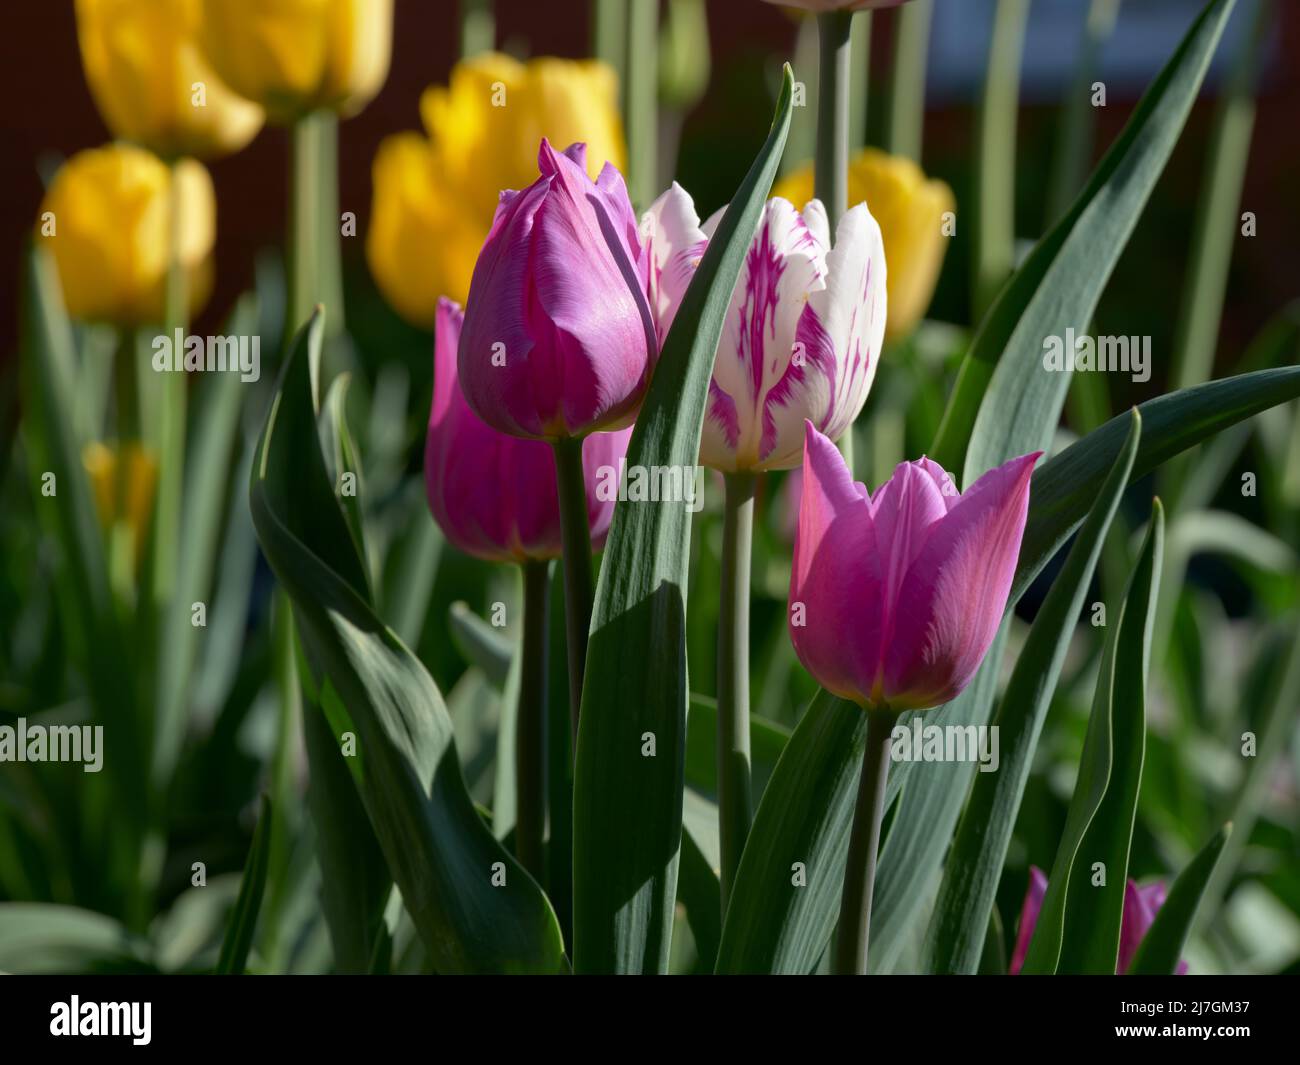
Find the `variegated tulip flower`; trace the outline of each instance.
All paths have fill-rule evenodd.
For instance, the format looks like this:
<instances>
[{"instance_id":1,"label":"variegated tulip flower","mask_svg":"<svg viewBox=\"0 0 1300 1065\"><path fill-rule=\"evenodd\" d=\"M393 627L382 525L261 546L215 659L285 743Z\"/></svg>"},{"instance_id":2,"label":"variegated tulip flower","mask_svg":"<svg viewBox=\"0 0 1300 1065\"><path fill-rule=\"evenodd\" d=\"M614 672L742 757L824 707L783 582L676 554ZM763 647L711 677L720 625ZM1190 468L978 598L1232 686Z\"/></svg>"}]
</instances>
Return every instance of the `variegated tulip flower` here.
<instances>
[{"instance_id":1,"label":"variegated tulip flower","mask_svg":"<svg viewBox=\"0 0 1300 1065\"><path fill-rule=\"evenodd\" d=\"M724 473L724 524L717 670L721 884L725 906L750 824L748 612L755 475L797 466L802 458L805 422L834 438L846 433L863 406L877 369L886 321L886 263L880 229L864 202L844 213L832 237L824 206L814 198L800 211L785 199L767 201L731 298L713 368L700 445L700 462ZM648 296L661 344L723 212L701 225L691 197L676 183L644 214L640 231L649 256Z\"/></svg>"},{"instance_id":2,"label":"variegated tulip flower","mask_svg":"<svg viewBox=\"0 0 1300 1065\"><path fill-rule=\"evenodd\" d=\"M886 323L886 264L880 228L864 202L844 213L832 242L823 205L814 198L800 211L783 198L773 198L767 203L732 296L716 358L701 442L700 462L728 474L793 468L802 461L805 419L833 439L846 431L863 407L876 371ZM651 253L650 299L661 341L667 333L686 288L721 217L721 209L701 225L690 195L675 183L642 217L642 233Z\"/></svg>"}]
</instances>

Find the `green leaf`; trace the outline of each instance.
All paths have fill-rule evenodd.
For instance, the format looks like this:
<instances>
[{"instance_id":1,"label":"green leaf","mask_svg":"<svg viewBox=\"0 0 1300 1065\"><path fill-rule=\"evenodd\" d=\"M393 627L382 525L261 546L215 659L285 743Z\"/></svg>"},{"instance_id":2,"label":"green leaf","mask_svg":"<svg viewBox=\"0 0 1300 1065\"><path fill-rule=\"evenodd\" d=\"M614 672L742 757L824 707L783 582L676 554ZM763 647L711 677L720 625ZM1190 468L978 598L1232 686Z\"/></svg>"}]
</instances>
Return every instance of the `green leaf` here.
<instances>
[{"instance_id":1,"label":"green leaf","mask_svg":"<svg viewBox=\"0 0 1300 1065\"><path fill-rule=\"evenodd\" d=\"M504 690L514 655L514 647L502 633L479 617L465 602L457 600L449 605L448 612L449 631L453 642L468 662L479 667L483 674L498 691Z\"/></svg>"},{"instance_id":2,"label":"green leaf","mask_svg":"<svg viewBox=\"0 0 1300 1065\"><path fill-rule=\"evenodd\" d=\"M194 408L197 412L181 503L181 542L184 546L177 560L176 587L169 603L161 608L166 617L157 644L158 698L153 759L155 782L161 787L170 779L184 736L192 694L191 678L199 651L200 637L209 631L191 624L190 613L194 602L210 602L229 479L222 473L232 464L247 385L237 373L202 374L203 382L196 388ZM256 331L256 298L246 295L240 299L226 327L227 336L248 336Z\"/></svg>"},{"instance_id":3,"label":"green leaf","mask_svg":"<svg viewBox=\"0 0 1300 1065\"><path fill-rule=\"evenodd\" d=\"M386 930L383 920L384 909L393 885L391 876L344 757L321 707L304 691L307 704L304 708L303 723L310 774L307 797L316 835L316 849L321 871L321 901L332 944L336 972L365 973ZM307 664L299 662L299 676L307 676Z\"/></svg>"},{"instance_id":4,"label":"green leaf","mask_svg":"<svg viewBox=\"0 0 1300 1065\"><path fill-rule=\"evenodd\" d=\"M1290 366L1231 377L1161 396L1139 406L1143 427L1142 438L1131 477L1137 479L1179 453L1246 418L1300 396L1300 367ZM1128 433L1128 415L1123 413L1072 445L1036 469L1031 485L1030 508L1010 601L1015 602L1068 538L1090 508L1105 477L1122 448Z\"/></svg>"},{"instance_id":5,"label":"green leaf","mask_svg":"<svg viewBox=\"0 0 1300 1065\"><path fill-rule=\"evenodd\" d=\"M979 967L1002 870L1041 731L1108 530L1127 484L1141 435L1141 419L1134 410L1128 440L1112 468L1061 571L1040 608L1016 664L993 726L999 730L999 761L996 773L977 773L948 858L928 937L927 968L939 972L974 973Z\"/></svg>"},{"instance_id":6,"label":"green leaf","mask_svg":"<svg viewBox=\"0 0 1300 1065\"><path fill-rule=\"evenodd\" d=\"M707 797L716 797L717 759L716 752L717 730L716 726L717 704L713 698L692 693L690 700L687 725L685 783ZM758 716L750 714L751 762L755 800L759 800L791 734L787 727Z\"/></svg>"},{"instance_id":7,"label":"green leaf","mask_svg":"<svg viewBox=\"0 0 1300 1065\"><path fill-rule=\"evenodd\" d=\"M859 707L823 691L815 697L789 739L755 813L724 922L716 969L720 973L761 973L806 974L814 969L831 935L838 911L855 795L866 738L866 715ZM798 886L795 880L801 866L806 885Z\"/></svg>"},{"instance_id":8,"label":"green leaf","mask_svg":"<svg viewBox=\"0 0 1300 1065\"><path fill-rule=\"evenodd\" d=\"M686 910L697 953L696 971L702 973L713 972L721 935L721 892L719 878L704 852L704 847L697 843L690 825L686 825L683 832L678 896Z\"/></svg>"},{"instance_id":9,"label":"green leaf","mask_svg":"<svg viewBox=\"0 0 1300 1065\"><path fill-rule=\"evenodd\" d=\"M1232 832L1232 823L1228 823L1217 832L1176 879L1167 898L1141 942L1128 970L1128 975L1171 975L1175 972L1202 897L1220 856Z\"/></svg>"},{"instance_id":10,"label":"green leaf","mask_svg":"<svg viewBox=\"0 0 1300 1065\"><path fill-rule=\"evenodd\" d=\"M574 963L579 972L665 972L668 963L680 841L688 692L685 655L685 611L691 515L679 502L644 502L616 507L596 590L583 691L574 780ZM696 465L708 383L728 304L773 179L790 124L793 75L788 66L771 131L708 246L667 337L628 448L628 467L666 466L688 471ZM641 754L651 735L655 756Z\"/></svg>"},{"instance_id":11,"label":"green leaf","mask_svg":"<svg viewBox=\"0 0 1300 1065\"><path fill-rule=\"evenodd\" d=\"M224 975L240 975L244 971L256 926L266 885L270 852L272 803L269 798L263 796L259 814L235 907L228 924L215 972Z\"/></svg>"},{"instance_id":12,"label":"green leaf","mask_svg":"<svg viewBox=\"0 0 1300 1065\"><path fill-rule=\"evenodd\" d=\"M0 972L31 974L63 974L101 970L143 969L145 944L130 934L124 926L110 917L75 907L42 903L14 902L0 904Z\"/></svg>"},{"instance_id":13,"label":"green leaf","mask_svg":"<svg viewBox=\"0 0 1300 1065\"><path fill-rule=\"evenodd\" d=\"M1163 540L1163 513L1156 500L1151 524L1117 617L1110 620L1077 779L1039 916L1022 971L1029 974L1087 967L1089 972L1114 972L1135 807L1141 775L1145 732L1145 685ZM1092 863L1105 862L1105 887L1091 884Z\"/></svg>"},{"instance_id":14,"label":"green leaf","mask_svg":"<svg viewBox=\"0 0 1300 1065\"><path fill-rule=\"evenodd\" d=\"M452 725L438 689L421 663L372 611L365 569L326 468L317 428L316 391L322 324L319 312L295 340L264 428L250 488L250 503L259 539L272 568L293 601L298 634L337 743L345 730L354 737L359 757L347 759L386 861L435 968L440 972L551 972L563 969L563 947L553 911L538 886L492 836L470 801L456 753Z\"/></svg>"},{"instance_id":15,"label":"green leaf","mask_svg":"<svg viewBox=\"0 0 1300 1065\"><path fill-rule=\"evenodd\" d=\"M1115 974L1132 837L1145 754L1146 689L1163 554L1164 513L1158 499L1154 502L1150 527L1126 597L1116 651L1112 689L1109 695L1112 745L1109 779L1105 793L1081 843L1071 885L1058 971L1110 975ZM1105 871L1105 885L1093 887L1090 872L1099 862Z\"/></svg>"},{"instance_id":16,"label":"green leaf","mask_svg":"<svg viewBox=\"0 0 1300 1065\"><path fill-rule=\"evenodd\" d=\"M1199 89L1234 0L1211 0L1149 89L1069 212L1041 241L1004 288L983 320L963 363L930 456L948 470L964 469L963 486L1011 456L1045 448L1057 420L1071 377L1070 371L1047 372L1042 365L1045 337L1064 337L1068 327L1080 335L1086 330L1115 265L1174 146Z\"/></svg>"}]
</instances>

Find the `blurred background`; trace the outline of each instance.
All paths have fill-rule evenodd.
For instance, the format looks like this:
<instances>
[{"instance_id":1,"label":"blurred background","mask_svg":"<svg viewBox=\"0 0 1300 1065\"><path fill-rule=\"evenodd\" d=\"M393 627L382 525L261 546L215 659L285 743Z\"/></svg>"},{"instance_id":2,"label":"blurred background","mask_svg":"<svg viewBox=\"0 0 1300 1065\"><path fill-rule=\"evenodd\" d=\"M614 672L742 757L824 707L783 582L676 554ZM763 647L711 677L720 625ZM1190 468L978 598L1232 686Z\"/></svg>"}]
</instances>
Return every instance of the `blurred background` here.
<instances>
[{"instance_id":1,"label":"blurred background","mask_svg":"<svg viewBox=\"0 0 1300 1065\"><path fill-rule=\"evenodd\" d=\"M282 797L269 900L255 946L256 968L322 972L330 966L308 819L303 811L304 754L286 699L270 572L259 556L246 513L246 466L278 360L285 304L284 255L289 135L269 124L246 149L209 163L218 204L214 292L191 331L219 335L244 292L257 292L265 369L259 391L251 390L233 457L203 472L222 481L224 524L217 542L212 617L189 696L183 752L166 790L156 878L141 901L131 875L102 861L108 812L89 817L60 767L0 766L0 902L55 902L91 919L50 925L57 950L5 954L0 910L0 969L112 966L190 970L210 967L252 838L259 790ZM1181 500L1185 515L1172 521L1133 874L1168 879L1228 816L1239 825L1227 871L1213 889L1211 932L1193 947L1193 971L1300 970L1300 653L1296 647L1300 537L1300 437L1292 404L1202 450L1200 462L1135 486L1088 600L1116 601L1153 489ZM1061 216L1203 6L1198 0L923 0L927 7L922 138L907 143L893 71L904 20L899 9L857 19L853 141L910 156L952 189L958 219L924 323L888 351L857 431L872 486L931 442L957 363L986 307L976 279L980 155L1001 153L1013 261ZM463 49L580 58L603 53L589 2L396 0L391 69L379 95L339 127L339 209L356 213L356 236L342 237L347 359L360 371L351 409L366 463L368 526L383 615L417 651L447 698L474 798L492 805L503 685L512 645L481 622L492 602L516 595L511 574L459 554L434 531L424 499L421 453L432 379L432 334L400 318L375 285L364 249L373 206L372 163L384 137L421 127L420 93L448 81ZM1300 286L1300 137L1300 2L1242 0L1228 26L1200 99L1099 305L1097 333L1152 337L1152 376L1076 375L1058 447L1129 406L1198 380L1295 360ZM0 51L0 461L0 715L88 721L83 679L67 662L65 607L51 591L61 558L35 524L17 389L23 256L49 180L68 155L111 140L84 78L71 0L10 4ZM784 60L815 94L817 42L811 18L758 0L663 1L660 24L688 9L703 19L660 41L656 193L676 178L705 217L733 194L766 132ZM1079 758L1101 641L1082 624L1048 720L997 900L1010 939L1030 865L1051 866ZM753 626L754 711L784 731L796 722L815 688L794 659L785 630L791 502L781 478L771 478L758 503ZM713 693L721 493L713 490L695 528L689 643L691 689L706 701ZM1216 188L1223 217L1254 214L1255 236L1229 241L1207 282L1200 227ZM1010 123L990 131L985 100L998 10L1025 14L1005 27L997 83L1011 95ZM812 96L795 114L784 174L812 158L815 112ZM1235 750L1245 729L1270 739L1259 773L1244 768ZM1053 570L1020 603L1009 663ZM189 871L196 853L221 889L195 897ZM420 970L419 948L408 927L394 966ZM1195 314L1207 293L1217 301L1221 266L1222 313ZM1105 106L1083 106L1095 81L1105 84ZM1189 346L1208 360L1200 371L1185 368ZM1241 492L1244 473L1260 474L1258 493Z\"/></svg>"}]
</instances>

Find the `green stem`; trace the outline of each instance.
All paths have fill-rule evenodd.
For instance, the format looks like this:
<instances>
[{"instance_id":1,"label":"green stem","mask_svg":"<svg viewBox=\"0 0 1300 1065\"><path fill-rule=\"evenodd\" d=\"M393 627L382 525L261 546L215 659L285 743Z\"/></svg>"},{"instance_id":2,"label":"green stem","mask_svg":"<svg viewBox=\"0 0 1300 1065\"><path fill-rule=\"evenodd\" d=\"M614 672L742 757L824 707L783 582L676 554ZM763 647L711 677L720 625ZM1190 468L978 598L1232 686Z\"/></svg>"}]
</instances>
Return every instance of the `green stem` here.
<instances>
[{"instance_id":1,"label":"green stem","mask_svg":"<svg viewBox=\"0 0 1300 1065\"><path fill-rule=\"evenodd\" d=\"M296 120L291 128L291 167L288 299L285 320L286 344L309 318L318 298L318 229L321 197L319 160L320 130L316 115L310 114Z\"/></svg>"},{"instance_id":2,"label":"green stem","mask_svg":"<svg viewBox=\"0 0 1300 1065\"><path fill-rule=\"evenodd\" d=\"M843 890L834 965L836 975L866 974L870 918L881 822L884 810L891 733L899 715L885 707L867 710L868 725L864 759L851 835Z\"/></svg>"},{"instance_id":3,"label":"green stem","mask_svg":"<svg viewBox=\"0 0 1300 1065\"><path fill-rule=\"evenodd\" d=\"M543 843L546 817L546 745L549 590L549 567L546 561L531 560L523 564L524 610L518 709L516 724L516 854L521 864L541 883L544 873Z\"/></svg>"},{"instance_id":4,"label":"green stem","mask_svg":"<svg viewBox=\"0 0 1300 1065\"><path fill-rule=\"evenodd\" d=\"M147 391L159 398L160 404L157 414L158 480L154 514L152 584L153 601L160 616L165 612L172 598L178 567L187 409L187 375L183 372L162 373L157 389ZM182 258L181 232L184 206L177 162L172 162L169 188L170 244L165 304L165 325L168 336L174 338L178 329L184 336L189 322L189 300L185 267Z\"/></svg>"},{"instance_id":5,"label":"green stem","mask_svg":"<svg viewBox=\"0 0 1300 1065\"><path fill-rule=\"evenodd\" d=\"M925 90L928 45L934 0L914 0L899 9L891 78L890 105L886 145L890 153L920 162L923 139Z\"/></svg>"},{"instance_id":6,"label":"green stem","mask_svg":"<svg viewBox=\"0 0 1300 1065\"><path fill-rule=\"evenodd\" d=\"M725 475L724 519L717 671L717 760L721 870L721 901L724 915L752 819L751 765L749 717L749 623L751 558L755 477L752 473L733 473Z\"/></svg>"},{"instance_id":7,"label":"green stem","mask_svg":"<svg viewBox=\"0 0 1300 1065\"><path fill-rule=\"evenodd\" d=\"M587 646L594 594L594 575L585 483L582 462L582 439L567 438L553 442L557 476L562 538L571 728L576 758L576 742Z\"/></svg>"},{"instance_id":8,"label":"green stem","mask_svg":"<svg viewBox=\"0 0 1300 1065\"><path fill-rule=\"evenodd\" d=\"M641 207L648 206L656 194L658 125L657 110L658 70L658 0L628 0L626 60L625 121L628 143L630 177L629 190L632 202Z\"/></svg>"},{"instance_id":9,"label":"green stem","mask_svg":"<svg viewBox=\"0 0 1300 1065\"><path fill-rule=\"evenodd\" d=\"M851 22L850 51L853 60L850 64L849 151L859 150L868 144L868 107L870 92L869 76L870 66L872 23L872 12L868 10L859 13Z\"/></svg>"},{"instance_id":10,"label":"green stem","mask_svg":"<svg viewBox=\"0 0 1300 1065\"><path fill-rule=\"evenodd\" d=\"M330 110L322 110L313 117L316 124L316 155L318 199L317 274L315 302L321 302L328 310L325 320L326 336L333 337L341 333L345 327L341 251L341 222L338 179L338 152L339 122L337 114Z\"/></svg>"},{"instance_id":11,"label":"green stem","mask_svg":"<svg viewBox=\"0 0 1300 1065\"><path fill-rule=\"evenodd\" d=\"M460 45L462 58L467 58L483 52L490 51L495 47L496 26L492 0L461 0L461 24Z\"/></svg>"},{"instance_id":12,"label":"green stem","mask_svg":"<svg viewBox=\"0 0 1300 1065\"><path fill-rule=\"evenodd\" d=\"M831 11L817 15L819 42L819 79L817 99L817 129L814 170L814 195L824 206L832 239L841 218L847 207L852 37L852 12ZM847 466L853 469L853 437L851 424L838 441Z\"/></svg>"},{"instance_id":13,"label":"green stem","mask_svg":"<svg viewBox=\"0 0 1300 1065\"><path fill-rule=\"evenodd\" d=\"M840 218L846 209L849 141L851 44L852 13L843 11L830 11L817 15L819 38L819 70L817 135L814 176L814 193L826 209L830 234L834 234Z\"/></svg>"},{"instance_id":14,"label":"green stem","mask_svg":"<svg viewBox=\"0 0 1300 1065\"><path fill-rule=\"evenodd\" d=\"M995 15L979 118L977 177L978 202L974 289L975 319L980 320L1014 267L1015 158L1022 46L1030 0L999 0Z\"/></svg>"}]
</instances>

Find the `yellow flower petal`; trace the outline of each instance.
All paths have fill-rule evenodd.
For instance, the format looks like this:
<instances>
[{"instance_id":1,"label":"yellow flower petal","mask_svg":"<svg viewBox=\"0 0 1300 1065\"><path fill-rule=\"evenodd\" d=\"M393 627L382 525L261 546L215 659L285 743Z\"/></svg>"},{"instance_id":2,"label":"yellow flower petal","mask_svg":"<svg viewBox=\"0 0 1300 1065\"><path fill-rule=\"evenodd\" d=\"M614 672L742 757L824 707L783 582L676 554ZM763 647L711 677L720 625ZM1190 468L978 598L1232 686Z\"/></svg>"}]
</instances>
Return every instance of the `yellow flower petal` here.
<instances>
[{"instance_id":1,"label":"yellow flower petal","mask_svg":"<svg viewBox=\"0 0 1300 1065\"><path fill-rule=\"evenodd\" d=\"M79 152L61 166L43 200L36 238L51 251L59 271L65 304L73 317L125 326L162 321L170 243L170 168L150 152L127 145L112 145ZM192 311L197 313L206 301L211 289L211 258L215 237L215 198L210 176L201 163L185 159L177 165L182 210L180 236L181 257L187 271Z\"/></svg>"},{"instance_id":2,"label":"yellow flower petal","mask_svg":"<svg viewBox=\"0 0 1300 1065\"><path fill-rule=\"evenodd\" d=\"M886 253L888 302L887 339L897 339L909 334L928 309L946 252L947 240L943 233L944 213L956 210L952 190L942 181L927 178L915 161L902 157L895 157L874 148L866 148L850 160L848 179L849 205L864 201L880 225ZM794 172L776 184L773 193L800 206L813 197L813 171L810 164Z\"/></svg>"},{"instance_id":3,"label":"yellow flower petal","mask_svg":"<svg viewBox=\"0 0 1300 1065\"><path fill-rule=\"evenodd\" d=\"M476 256L489 230L501 189L523 189L537 178L537 152L543 136L561 149L578 140L587 143L587 170L595 178L607 160L622 170L626 152L617 105L617 82L611 69L598 62L542 58L524 64L502 54L484 53L457 64L446 87L430 87L419 102L425 136L410 131L384 140L373 164L374 199L366 252L375 280L390 303L408 320L427 327L432 324L439 295L465 302Z\"/></svg>"}]
</instances>

